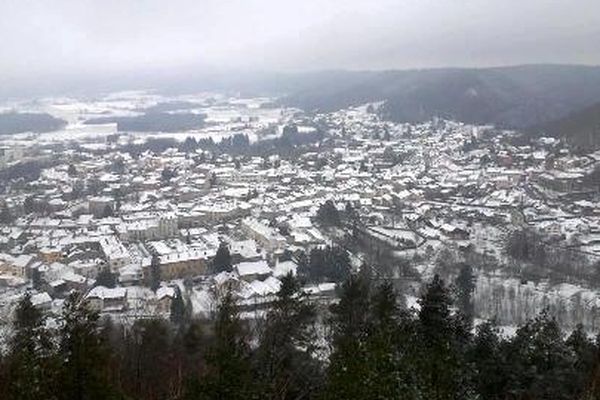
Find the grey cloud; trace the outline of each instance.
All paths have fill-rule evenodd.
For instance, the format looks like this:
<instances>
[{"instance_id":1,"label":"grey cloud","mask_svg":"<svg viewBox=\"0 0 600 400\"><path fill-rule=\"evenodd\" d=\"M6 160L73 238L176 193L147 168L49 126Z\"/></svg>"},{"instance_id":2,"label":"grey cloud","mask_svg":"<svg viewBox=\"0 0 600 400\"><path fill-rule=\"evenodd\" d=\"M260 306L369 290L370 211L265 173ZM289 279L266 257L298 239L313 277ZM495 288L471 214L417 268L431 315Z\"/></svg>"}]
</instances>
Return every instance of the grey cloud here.
<instances>
[{"instance_id":1,"label":"grey cloud","mask_svg":"<svg viewBox=\"0 0 600 400\"><path fill-rule=\"evenodd\" d=\"M115 72L149 68L178 67L196 65L215 67L296 70L329 68L380 69L456 66L482 66L527 63L575 63L600 64L600 51L596 48L600 38L600 3L596 0L341 0L308 0L298 1L276 0L52 0L2 0L0 4L0 73L4 77L23 77L57 73Z\"/></svg>"}]
</instances>

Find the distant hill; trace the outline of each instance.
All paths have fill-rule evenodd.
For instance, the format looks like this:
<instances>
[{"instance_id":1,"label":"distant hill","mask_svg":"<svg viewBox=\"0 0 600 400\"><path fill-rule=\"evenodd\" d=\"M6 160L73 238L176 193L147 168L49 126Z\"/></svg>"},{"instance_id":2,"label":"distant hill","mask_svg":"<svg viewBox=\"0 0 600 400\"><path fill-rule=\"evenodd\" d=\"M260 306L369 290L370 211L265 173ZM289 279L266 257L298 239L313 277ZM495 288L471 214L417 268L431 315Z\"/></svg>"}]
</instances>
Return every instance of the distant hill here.
<instances>
[{"instance_id":1,"label":"distant hill","mask_svg":"<svg viewBox=\"0 0 600 400\"><path fill-rule=\"evenodd\" d=\"M63 120L44 113L25 113L9 112L7 113L0 113L0 135L15 134L29 132L42 133L55 131L61 129L66 125L66 121Z\"/></svg>"},{"instance_id":2,"label":"distant hill","mask_svg":"<svg viewBox=\"0 0 600 400\"><path fill-rule=\"evenodd\" d=\"M204 125L205 116L201 114L183 113L177 113L151 112L138 116L114 117L104 117L96 118L85 121L85 124L89 125L109 123L117 123L117 127L118 131L144 132L179 132L202 128Z\"/></svg>"},{"instance_id":3,"label":"distant hill","mask_svg":"<svg viewBox=\"0 0 600 400\"><path fill-rule=\"evenodd\" d=\"M561 65L528 65L521 66L474 69L449 68L437 69L377 71L347 71L339 70L293 73L251 72L215 72L189 71L185 74L173 72L159 79L140 74L107 80L114 83L114 88L151 87L165 94L197 93L203 91L216 91L245 96L278 96L280 104L298 107L308 111L333 111L367 102L384 101L378 112L385 118L399 122L421 122L439 116L470 123L493 124L502 127L523 129L534 127L544 127L550 122L564 118L600 102L600 67ZM159 104L144 111L146 115L139 117L97 119L98 122L117 122L120 130L143 131L181 131L199 128L201 116L189 113L167 113L174 110L181 112L197 106L187 102L175 101ZM95 87L82 84L90 93L97 91Z\"/></svg>"},{"instance_id":4,"label":"distant hill","mask_svg":"<svg viewBox=\"0 0 600 400\"><path fill-rule=\"evenodd\" d=\"M481 69L445 69L369 72L326 72L296 76L297 82L289 85L292 93L282 100L284 104L310 110L331 111L371 101L385 101L379 112L386 118L400 122L415 122L428 120L435 116L450 118L471 123L492 123L502 127L521 128L536 126L564 116L600 101L600 67L548 65L523 66Z\"/></svg>"},{"instance_id":5,"label":"distant hill","mask_svg":"<svg viewBox=\"0 0 600 400\"><path fill-rule=\"evenodd\" d=\"M566 138L572 144L577 147L584 149L591 149L600 147L600 102L589 107L572 113L562 118L537 126L530 128L529 132L536 135L543 135Z\"/></svg>"}]
</instances>

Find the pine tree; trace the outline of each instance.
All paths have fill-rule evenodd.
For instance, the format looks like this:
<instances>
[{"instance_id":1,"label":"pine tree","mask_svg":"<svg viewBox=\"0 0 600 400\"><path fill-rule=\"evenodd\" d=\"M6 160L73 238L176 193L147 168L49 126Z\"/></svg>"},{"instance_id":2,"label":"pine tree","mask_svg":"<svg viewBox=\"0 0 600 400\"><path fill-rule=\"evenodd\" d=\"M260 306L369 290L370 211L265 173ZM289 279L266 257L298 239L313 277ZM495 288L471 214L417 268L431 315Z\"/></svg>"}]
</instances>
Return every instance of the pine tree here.
<instances>
[{"instance_id":1,"label":"pine tree","mask_svg":"<svg viewBox=\"0 0 600 400\"><path fill-rule=\"evenodd\" d=\"M345 216L348 222L352 224L356 224L360 222L360 218L358 213L354 206L353 206L351 202L347 202L345 208Z\"/></svg>"},{"instance_id":2,"label":"pine tree","mask_svg":"<svg viewBox=\"0 0 600 400\"><path fill-rule=\"evenodd\" d=\"M212 188L216 187L216 186L218 182L217 176L215 172L211 172L209 178L209 187Z\"/></svg>"},{"instance_id":3,"label":"pine tree","mask_svg":"<svg viewBox=\"0 0 600 400\"><path fill-rule=\"evenodd\" d=\"M350 260L348 254L344 248L336 246L328 246L322 249L316 248L310 252L310 258L307 264L305 259L299 263L299 274L305 279L311 282L321 282L325 281L342 282L348 279L351 273L351 269Z\"/></svg>"},{"instance_id":4,"label":"pine tree","mask_svg":"<svg viewBox=\"0 0 600 400\"><path fill-rule=\"evenodd\" d=\"M54 347L50 333L45 327L45 319L41 311L32 304L30 295L28 292L20 301L16 309L13 324L14 333L10 340L6 364L7 368L8 398L14 400L55 399L54 383L57 359L54 355Z\"/></svg>"},{"instance_id":5,"label":"pine tree","mask_svg":"<svg viewBox=\"0 0 600 400\"><path fill-rule=\"evenodd\" d=\"M391 135L387 126L385 126L384 129L384 133L383 140L388 141L392 140L391 139Z\"/></svg>"},{"instance_id":6,"label":"pine tree","mask_svg":"<svg viewBox=\"0 0 600 400\"><path fill-rule=\"evenodd\" d=\"M251 353L246 330L240 318L232 293L227 291L219 301L214 328L214 344L210 347L206 359L206 373L199 381L193 380L188 388L185 398L194 399L198 398L207 399L238 399L242 400L253 398L255 387L252 374Z\"/></svg>"},{"instance_id":7,"label":"pine tree","mask_svg":"<svg viewBox=\"0 0 600 400\"><path fill-rule=\"evenodd\" d=\"M484 399L497 400L501 400L505 398L505 392L507 383L505 361L502 355L503 351L503 344L499 335L498 329L493 322L485 322L477 327L473 343L468 353L468 357L477 372L474 382L476 392Z\"/></svg>"},{"instance_id":8,"label":"pine tree","mask_svg":"<svg viewBox=\"0 0 600 400\"><path fill-rule=\"evenodd\" d=\"M102 216L106 218L107 217L112 217L114 213L113 214L113 210L111 206L107 204L104 208Z\"/></svg>"},{"instance_id":9,"label":"pine tree","mask_svg":"<svg viewBox=\"0 0 600 400\"><path fill-rule=\"evenodd\" d=\"M232 268L232 262L230 252L227 243L221 242L212 263L212 268L214 273L226 272L230 272Z\"/></svg>"},{"instance_id":10,"label":"pine tree","mask_svg":"<svg viewBox=\"0 0 600 400\"><path fill-rule=\"evenodd\" d=\"M60 390L58 392L59 399L70 400L101 400L118 398L116 391L111 385L109 379L110 374L109 365L110 356L108 347L99 332L98 319L98 314L90 310L88 304L79 293L73 291L65 301L62 315L63 325L60 331L59 355L62 363L59 373Z\"/></svg>"},{"instance_id":11,"label":"pine tree","mask_svg":"<svg viewBox=\"0 0 600 400\"><path fill-rule=\"evenodd\" d=\"M456 333L457 321L451 316L451 307L452 303L450 293L444 282L439 276L435 275L432 281L428 284L424 293L419 302L421 307L418 316L420 327L421 348L422 354L420 365L421 375L424 380L424 392L426 398L439 399L449 399L464 398L470 388L464 382L469 378L462 368L461 355Z\"/></svg>"},{"instance_id":12,"label":"pine tree","mask_svg":"<svg viewBox=\"0 0 600 400\"><path fill-rule=\"evenodd\" d=\"M261 386L261 398L270 399L286 399L307 397L319 383L320 371L314 356L316 350L314 324L316 316L314 306L308 302L307 295L302 291L298 280L290 274L282 278L279 292L272 308L267 315L264 328L260 335L260 340L257 352L255 367L258 373Z\"/></svg>"},{"instance_id":13,"label":"pine tree","mask_svg":"<svg viewBox=\"0 0 600 400\"><path fill-rule=\"evenodd\" d=\"M457 305L460 311L465 315L468 320L472 322L474 315L474 308L472 300L472 294L475 289L476 278L470 265L462 264L459 273L456 279L455 283L457 290Z\"/></svg>"},{"instance_id":14,"label":"pine tree","mask_svg":"<svg viewBox=\"0 0 600 400\"><path fill-rule=\"evenodd\" d=\"M331 339L332 347L332 353L329 359L330 363L327 372L327 384L324 397L328 399L357 399L368 398L368 390L364 383L367 375L365 337L369 322L370 308L370 286L368 281L357 276L352 276L344 282L341 289L339 302L331 307L332 317L329 322L333 335Z\"/></svg>"},{"instance_id":15,"label":"pine tree","mask_svg":"<svg viewBox=\"0 0 600 400\"><path fill-rule=\"evenodd\" d=\"M100 271L96 277L95 286L103 286L109 288L113 288L115 287L117 283L117 279L115 274L111 273L110 269L106 268Z\"/></svg>"},{"instance_id":16,"label":"pine tree","mask_svg":"<svg viewBox=\"0 0 600 400\"><path fill-rule=\"evenodd\" d=\"M574 376L572 381L570 382L573 387L573 391L578 398L582 397L586 387L588 387L592 379L592 374L598 354L598 349L596 345L589 340L585 331L582 325L578 325L568 338L565 343L575 356Z\"/></svg>"},{"instance_id":17,"label":"pine tree","mask_svg":"<svg viewBox=\"0 0 600 400\"><path fill-rule=\"evenodd\" d=\"M187 324L188 320L188 314L187 307L179 286L174 286L175 294L172 300L170 310L170 320L178 329L182 329Z\"/></svg>"},{"instance_id":18,"label":"pine tree","mask_svg":"<svg viewBox=\"0 0 600 400\"><path fill-rule=\"evenodd\" d=\"M507 366L509 380L507 393L519 398L535 398L564 400L574 398L571 385L576 358L574 354L565 343L562 333L555 319L551 318L545 310L542 314L518 329L516 334L507 347L505 355L510 362Z\"/></svg>"},{"instance_id":19,"label":"pine tree","mask_svg":"<svg viewBox=\"0 0 600 400\"><path fill-rule=\"evenodd\" d=\"M5 201L2 206L0 210L0 224L3 224L7 225L12 223L14 219L12 214L9 209Z\"/></svg>"},{"instance_id":20,"label":"pine tree","mask_svg":"<svg viewBox=\"0 0 600 400\"><path fill-rule=\"evenodd\" d=\"M343 399L412 399L419 398L419 389L417 372L414 367L417 354L414 350L416 339L413 319L409 313L400 310L395 292L391 284L385 282L371 295L370 282L363 276L352 276L342 287L339 303L332 307L333 318L330 322L333 332L332 344L333 348L327 373L328 381L324 391L324 399Z\"/></svg>"},{"instance_id":21,"label":"pine tree","mask_svg":"<svg viewBox=\"0 0 600 400\"><path fill-rule=\"evenodd\" d=\"M41 288L43 284L42 274L40 270L37 268L32 268L31 271L31 277L32 285L34 289L39 291Z\"/></svg>"},{"instance_id":22,"label":"pine tree","mask_svg":"<svg viewBox=\"0 0 600 400\"><path fill-rule=\"evenodd\" d=\"M427 286L419 302L420 306L419 319L422 331L423 338L429 343L426 344L436 345L448 341L452 336L452 324L450 316L450 308L452 304L451 296L443 280L436 274Z\"/></svg>"},{"instance_id":23,"label":"pine tree","mask_svg":"<svg viewBox=\"0 0 600 400\"><path fill-rule=\"evenodd\" d=\"M149 287L155 292L160 287L161 279L160 259L155 253L152 257L151 262L149 274Z\"/></svg>"},{"instance_id":24,"label":"pine tree","mask_svg":"<svg viewBox=\"0 0 600 400\"><path fill-rule=\"evenodd\" d=\"M332 200L328 200L320 206L317 212L317 220L326 226L339 226L341 222L340 216L338 211L335 205Z\"/></svg>"},{"instance_id":25,"label":"pine tree","mask_svg":"<svg viewBox=\"0 0 600 400\"><path fill-rule=\"evenodd\" d=\"M367 375L364 382L369 397L376 399L413 399L418 398L420 392L414 364L414 353L411 345L415 339L414 330L409 316L400 312L398 307L396 294L390 282L381 285L372 297L371 304L371 320L366 341L366 359Z\"/></svg>"},{"instance_id":26,"label":"pine tree","mask_svg":"<svg viewBox=\"0 0 600 400\"><path fill-rule=\"evenodd\" d=\"M35 208L35 204L34 200L32 196L27 196L24 201L23 203L23 207L25 214L29 214L34 212Z\"/></svg>"},{"instance_id":27,"label":"pine tree","mask_svg":"<svg viewBox=\"0 0 600 400\"><path fill-rule=\"evenodd\" d=\"M75 164L69 164L67 172L70 178L71 177L75 177L77 175L77 171L74 165Z\"/></svg>"}]
</instances>

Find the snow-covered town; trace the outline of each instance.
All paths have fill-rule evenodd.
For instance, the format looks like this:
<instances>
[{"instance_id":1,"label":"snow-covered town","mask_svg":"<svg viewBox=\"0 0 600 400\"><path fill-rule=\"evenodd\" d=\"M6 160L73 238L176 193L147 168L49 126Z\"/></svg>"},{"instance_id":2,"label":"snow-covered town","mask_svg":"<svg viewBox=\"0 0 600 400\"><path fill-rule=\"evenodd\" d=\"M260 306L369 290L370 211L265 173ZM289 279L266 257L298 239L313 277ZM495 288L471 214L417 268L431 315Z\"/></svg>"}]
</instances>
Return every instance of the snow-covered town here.
<instances>
[{"instance_id":1,"label":"snow-covered town","mask_svg":"<svg viewBox=\"0 0 600 400\"><path fill-rule=\"evenodd\" d=\"M52 1L2 0L0 4L0 383L0 400L600 400L600 18L599 0L546 1L236 0Z\"/></svg>"},{"instance_id":2,"label":"snow-covered town","mask_svg":"<svg viewBox=\"0 0 600 400\"><path fill-rule=\"evenodd\" d=\"M399 124L379 119L376 103L329 113L310 114L278 105L274 99L231 97L215 94L170 98L143 92L123 92L92 100L52 99L4 107L48 112L68 122L59 134L28 133L0 136L0 211L0 323L8 330L9 316L23 293L30 290L33 303L51 313L58 312L71 289L82 291L96 310L125 321L170 314L175 297L184 302L195 316L214 313L215 295L222 287L232 287L247 319L267 309L279 287L281 277L289 273L302 276L307 293L324 304L335 300L337 283L348 273L367 269L377 279L392 279L409 306L415 307L420 285L438 272L451 280L465 262L477 272L474 307L476 319L496 318L503 327L516 326L549 307L566 329L581 323L590 331L597 331L600 322L597 263L600 259L600 205L597 201L599 152L583 155L573 154L561 140L544 137L526 141L516 132L437 119L427 123ZM202 127L178 132L126 132L110 117L131 117L153 107L176 116L181 110L204 117ZM341 254L348 267L321 268L311 255L316 250Z\"/></svg>"}]
</instances>

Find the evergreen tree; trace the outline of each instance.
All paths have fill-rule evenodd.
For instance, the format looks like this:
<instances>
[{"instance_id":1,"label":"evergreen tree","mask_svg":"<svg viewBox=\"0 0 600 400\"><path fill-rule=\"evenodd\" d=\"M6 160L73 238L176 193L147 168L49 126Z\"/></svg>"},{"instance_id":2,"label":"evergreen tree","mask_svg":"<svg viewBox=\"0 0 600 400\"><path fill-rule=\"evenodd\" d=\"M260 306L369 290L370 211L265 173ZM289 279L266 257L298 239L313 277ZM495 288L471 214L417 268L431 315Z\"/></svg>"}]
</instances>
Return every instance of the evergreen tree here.
<instances>
[{"instance_id":1,"label":"evergreen tree","mask_svg":"<svg viewBox=\"0 0 600 400\"><path fill-rule=\"evenodd\" d=\"M96 278L95 285L96 286L101 286L109 288L115 288L117 283L117 279L116 275L111 272L109 268L103 268L98 274Z\"/></svg>"},{"instance_id":2,"label":"evergreen tree","mask_svg":"<svg viewBox=\"0 0 600 400\"><path fill-rule=\"evenodd\" d=\"M69 164L67 172L70 178L71 177L75 177L77 175L77 171L74 165L75 164Z\"/></svg>"},{"instance_id":3,"label":"evergreen tree","mask_svg":"<svg viewBox=\"0 0 600 400\"><path fill-rule=\"evenodd\" d=\"M574 399L572 384L574 368L577 358L565 343L562 333L555 319L551 318L546 311L520 328L505 350L505 356L509 362L507 366L509 382L507 392L517 398L564 399Z\"/></svg>"},{"instance_id":4,"label":"evergreen tree","mask_svg":"<svg viewBox=\"0 0 600 400\"><path fill-rule=\"evenodd\" d=\"M188 136L185 140L180 147L181 150L186 153L195 152L198 147L198 143L194 137Z\"/></svg>"},{"instance_id":5,"label":"evergreen tree","mask_svg":"<svg viewBox=\"0 0 600 400\"><path fill-rule=\"evenodd\" d=\"M384 131L383 140L388 141L392 140L391 139L391 135L387 126L384 126Z\"/></svg>"},{"instance_id":6,"label":"evergreen tree","mask_svg":"<svg viewBox=\"0 0 600 400\"><path fill-rule=\"evenodd\" d=\"M475 289L475 284L476 278L470 265L462 264L460 268L459 274L456 279L455 283L457 290L457 305L459 309L466 317L468 321L472 321L474 317L474 311L472 299L472 294Z\"/></svg>"},{"instance_id":7,"label":"evergreen tree","mask_svg":"<svg viewBox=\"0 0 600 400\"><path fill-rule=\"evenodd\" d=\"M155 253L152 257L151 261L149 277L149 287L155 292L160 287L161 279L160 259Z\"/></svg>"},{"instance_id":8,"label":"evergreen tree","mask_svg":"<svg viewBox=\"0 0 600 400\"><path fill-rule=\"evenodd\" d=\"M161 180L165 182L167 182L176 177L177 175L177 171L172 169L168 167L166 167L162 170L161 175Z\"/></svg>"},{"instance_id":9,"label":"evergreen tree","mask_svg":"<svg viewBox=\"0 0 600 400\"><path fill-rule=\"evenodd\" d=\"M501 400L505 398L506 382L506 372L505 361L502 355L503 349L503 345L497 328L493 322L485 322L477 327L473 343L468 355L469 360L475 368L476 374L474 381L475 390L482 398L492 400Z\"/></svg>"},{"instance_id":10,"label":"evergreen tree","mask_svg":"<svg viewBox=\"0 0 600 400\"><path fill-rule=\"evenodd\" d=\"M354 207L351 202L347 202L345 208L345 214L347 221L353 224L359 223L360 219L359 215L357 211Z\"/></svg>"},{"instance_id":11,"label":"evergreen tree","mask_svg":"<svg viewBox=\"0 0 600 400\"><path fill-rule=\"evenodd\" d=\"M368 281L358 276L352 276L341 286L340 298L339 302L331 307L332 317L330 324L333 335L331 339L332 353L329 359L330 363L327 372L328 379L324 397L328 399L340 398L345 399L357 399L368 398L368 390L364 384L367 373L365 339L369 320L370 304L370 286Z\"/></svg>"},{"instance_id":12,"label":"evergreen tree","mask_svg":"<svg viewBox=\"0 0 600 400\"><path fill-rule=\"evenodd\" d=\"M246 330L240 318L232 293L227 291L219 301L216 317L214 331L215 338L214 343L209 349L206 359L206 374L199 380L192 380L187 389L186 398L193 399L199 398L206 399L236 399L245 400L253 397L255 386L252 375L251 354Z\"/></svg>"},{"instance_id":13,"label":"evergreen tree","mask_svg":"<svg viewBox=\"0 0 600 400\"><path fill-rule=\"evenodd\" d=\"M317 220L321 223L326 226L339 226L341 222L338 210L332 200L328 200L320 206L317 212Z\"/></svg>"},{"instance_id":14,"label":"evergreen tree","mask_svg":"<svg viewBox=\"0 0 600 400\"><path fill-rule=\"evenodd\" d=\"M417 372L414 366L416 353L414 351L416 337L413 320L410 314L399 309L396 295L390 283L384 283L371 295L370 284L365 276L353 276L343 285L339 304L332 307L333 316L331 324L334 335L332 339L333 349L327 374L328 382L324 392L324 398L365 399L412 399L419 398L419 389Z\"/></svg>"},{"instance_id":15,"label":"evergreen tree","mask_svg":"<svg viewBox=\"0 0 600 400\"><path fill-rule=\"evenodd\" d=\"M177 328L181 329L187 324L188 320L188 312L187 307L179 286L174 286L175 294L172 300L170 310L170 320Z\"/></svg>"},{"instance_id":16,"label":"evergreen tree","mask_svg":"<svg viewBox=\"0 0 600 400\"><path fill-rule=\"evenodd\" d=\"M102 216L106 218L107 217L112 217L113 215L113 210L111 206L107 204L104 208Z\"/></svg>"},{"instance_id":17,"label":"evergreen tree","mask_svg":"<svg viewBox=\"0 0 600 400\"><path fill-rule=\"evenodd\" d=\"M325 281L342 282L349 278L351 271L350 259L346 250L338 246L327 246L322 249L316 248L312 250L307 265L306 260L301 260L298 271L301 277L312 282L321 282Z\"/></svg>"},{"instance_id":18,"label":"evergreen tree","mask_svg":"<svg viewBox=\"0 0 600 400\"><path fill-rule=\"evenodd\" d=\"M32 268L31 271L31 275L32 285L34 289L39 291L44 283L42 278L42 274L39 269L40 268Z\"/></svg>"},{"instance_id":19,"label":"evergreen tree","mask_svg":"<svg viewBox=\"0 0 600 400\"><path fill-rule=\"evenodd\" d=\"M463 368L457 333L457 321L451 316L451 307L452 303L450 293L444 282L439 276L435 275L432 281L428 284L420 301L420 310L418 316L420 327L420 339L422 356L420 365L421 375L424 380L424 393L426 398L437 399L447 399L466 398L469 388L465 381L469 378L467 372Z\"/></svg>"},{"instance_id":20,"label":"evergreen tree","mask_svg":"<svg viewBox=\"0 0 600 400\"><path fill-rule=\"evenodd\" d=\"M28 292L20 301L16 309L13 324L14 333L9 342L8 356L6 362L7 367L8 399L20 400L56 399L54 388L56 364L57 360L54 356L54 347L50 333L45 327L45 319L41 311L32 304L30 295Z\"/></svg>"},{"instance_id":21,"label":"evergreen tree","mask_svg":"<svg viewBox=\"0 0 600 400\"><path fill-rule=\"evenodd\" d=\"M209 187L212 188L216 187L216 186L218 182L217 176L215 172L211 172L209 176Z\"/></svg>"},{"instance_id":22,"label":"evergreen tree","mask_svg":"<svg viewBox=\"0 0 600 400\"><path fill-rule=\"evenodd\" d=\"M226 272L230 272L232 268L232 262L230 252L227 243L221 242L212 263L212 268L214 273Z\"/></svg>"},{"instance_id":23,"label":"evergreen tree","mask_svg":"<svg viewBox=\"0 0 600 400\"><path fill-rule=\"evenodd\" d=\"M35 211L35 207L34 200L32 196L27 196L24 201L23 204L23 206L25 214L29 214L34 212Z\"/></svg>"},{"instance_id":24,"label":"evergreen tree","mask_svg":"<svg viewBox=\"0 0 600 400\"><path fill-rule=\"evenodd\" d=\"M10 211L6 202L4 202L1 209L0 210L0 224L4 224L7 225L12 223L14 219L12 214Z\"/></svg>"},{"instance_id":25,"label":"evergreen tree","mask_svg":"<svg viewBox=\"0 0 600 400\"><path fill-rule=\"evenodd\" d=\"M360 163L359 167L359 171L362 172L367 172L368 170L368 169L364 160L363 159Z\"/></svg>"},{"instance_id":26,"label":"evergreen tree","mask_svg":"<svg viewBox=\"0 0 600 400\"><path fill-rule=\"evenodd\" d=\"M279 292L272 308L267 315L264 328L260 335L260 340L257 352L255 367L259 375L261 398L269 399L295 399L309 396L314 390L320 379L320 371L314 356L316 350L314 324L316 316L314 306L307 301L307 296L301 289L299 281L289 273L282 278Z\"/></svg>"},{"instance_id":27,"label":"evergreen tree","mask_svg":"<svg viewBox=\"0 0 600 400\"><path fill-rule=\"evenodd\" d=\"M570 382L573 387L574 392L578 398L583 396L585 388L589 386L593 377L592 373L594 368L595 363L598 358L598 349L596 345L589 340L585 331L582 325L578 325L565 342L568 347L573 353L575 357L574 373L573 380Z\"/></svg>"},{"instance_id":28,"label":"evergreen tree","mask_svg":"<svg viewBox=\"0 0 600 400\"><path fill-rule=\"evenodd\" d=\"M119 158L115 159L110 167L110 170L115 173L121 175L125 173L126 166L124 161L122 158Z\"/></svg>"},{"instance_id":29,"label":"evergreen tree","mask_svg":"<svg viewBox=\"0 0 600 400\"><path fill-rule=\"evenodd\" d=\"M366 359L367 375L364 382L369 398L380 399L413 399L418 398L420 393L416 371L414 367L414 353L412 349L415 337L412 321L408 315L401 313L398 307L396 295L391 283L384 283L378 288L371 301L371 320L366 341Z\"/></svg>"},{"instance_id":30,"label":"evergreen tree","mask_svg":"<svg viewBox=\"0 0 600 400\"><path fill-rule=\"evenodd\" d=\"M60 389L57 394L59 399L70 400L92 400L115 399L119 397L109 381L110 372L109 365L110 356L107 344L99 333L98 318L98 313L91 311L87 303L79 293L73 292L65 301L62 315L63 325L60 331L59 355L62 362L59 374Z\"/></svg>"}]
</instances>

